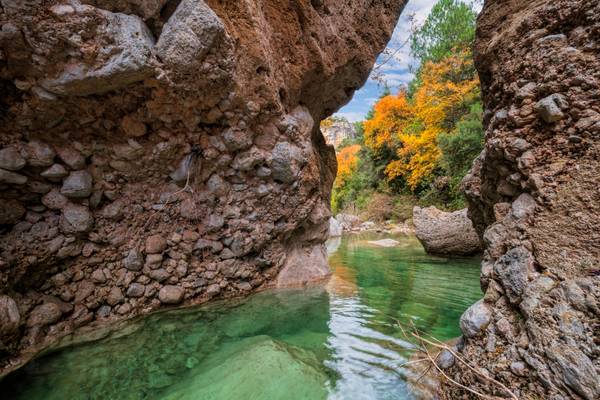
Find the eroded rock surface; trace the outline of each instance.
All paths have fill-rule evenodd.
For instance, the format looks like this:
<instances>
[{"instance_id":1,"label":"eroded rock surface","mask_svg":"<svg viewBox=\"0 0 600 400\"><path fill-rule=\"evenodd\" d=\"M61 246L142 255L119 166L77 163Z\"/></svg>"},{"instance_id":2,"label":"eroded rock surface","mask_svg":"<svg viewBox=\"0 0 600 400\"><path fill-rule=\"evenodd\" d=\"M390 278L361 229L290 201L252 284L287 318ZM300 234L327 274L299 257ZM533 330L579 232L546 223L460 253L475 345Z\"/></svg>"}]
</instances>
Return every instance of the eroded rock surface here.
<instances>
[{"instance_id":1,"label":"eroded rock surface","mask_svg":"<svg viewBox=\"0 0 600 400\"><path fill-rule=\"evenodd\" d=\"M329 197L336 167L334 150L325 144L318 123L345 103L366 79L375 59L389 39L405 0L312 1L124 0L114 1L0 0L0 264L1 370L13 367L24 350L36 348L83 325L122 318L157 309L162 304L182 304L244 294L263 286L313 280L327 274L324 246L330 218Z\"/></svg>"},{"instance_id":2,"label":"eroded rock surface","mask_svg":"<svg viewBox=\"0 0 600 400\"><path fill-rule=\"evenodd\" d=\"M593 0L530 1L487 1L478 20L476 63L481 79L485 105L486 142L485 149L464 183L470 203L470 214L486 245L481 277L485 305L491 312L491 320L479 335L473 336L471 326L462 327L467 338L463 356L503 383L519 398L570 399L596 399L600 397L600 194L598 188L600 165L600 2ZM457 363L449 374L462 383L491 394L490 386ZM459 398L455 388L447 387L448 398ZM493 394L507 396L505 391L497 389Z\"/></svg>"},{"instance_id":3,"label":"eroded rock surface","mask_svg":"<svg viewBox=\"0 0 600 400\"><path fill-rule=\"evenodd\" d=\"M479 237L467 215L467 209L451 212L445 212L440 210L433 206L425 208L415 206L413 210L413 222L415 226L415 234L427 252L432 254L451 255L470 255L481 252L482 246Z\"/></svg>"}]
</instances>

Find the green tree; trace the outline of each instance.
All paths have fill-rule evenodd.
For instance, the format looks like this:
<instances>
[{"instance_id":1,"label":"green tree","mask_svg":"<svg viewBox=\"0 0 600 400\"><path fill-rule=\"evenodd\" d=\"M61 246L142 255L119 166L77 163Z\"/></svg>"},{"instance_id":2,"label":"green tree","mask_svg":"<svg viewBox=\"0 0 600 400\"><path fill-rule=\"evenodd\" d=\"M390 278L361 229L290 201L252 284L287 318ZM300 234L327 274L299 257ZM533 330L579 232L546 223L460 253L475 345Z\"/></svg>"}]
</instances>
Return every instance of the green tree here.
<instances>
[{"instance_id":1,"label":"green tree","mask_svg":"<svg viewBox=\"0 0 600 400\"><path fill-rule=\"evenodd\" d=\"M473 42L475 34L475 23L477 14L474 10L472 4L466 4L457 0L439 0L433 7L424 24L411 36L411 54L420 61L421 65L428 61L436 62L451 54L454 49L459 49L470 48Z\"/></svg>"}]
</instances>

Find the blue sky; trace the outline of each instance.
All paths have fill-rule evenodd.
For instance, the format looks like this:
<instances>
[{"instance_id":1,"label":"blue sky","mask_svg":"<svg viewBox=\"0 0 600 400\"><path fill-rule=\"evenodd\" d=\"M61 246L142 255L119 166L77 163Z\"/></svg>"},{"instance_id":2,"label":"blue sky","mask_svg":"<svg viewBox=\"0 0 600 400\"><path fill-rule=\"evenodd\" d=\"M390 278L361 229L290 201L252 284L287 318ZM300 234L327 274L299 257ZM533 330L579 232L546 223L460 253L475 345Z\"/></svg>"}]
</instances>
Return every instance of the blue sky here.
<instances>
[{"instance_id":1,"label":"blue sky","mask_svg":"<svg viewBox=\"0 0 600 400\"><path fill-rule=\"evenodd\" d=\"M401 48L402 43L405 43L410 33L410 27L411 23L409 17L413 14L416 24L422 24L437 0L409 0L396 27L390 42L388 48L393 50L400 49L393 59L386 63L380 68L382 77L386 80L392 92L395 93L401 85L406 84L414 77L409 71L409 66L415 63L409 52L409 44ZM336 116L344 117L352 122L363 120L368 111L377 100L383 89L383 87L371 76L367 82L362 88L355 92L353 99L345 106L336 113ZM378 60L378 65L383 60L388 58L388 56L381 55Z\"/></svg>"}]
</instances>

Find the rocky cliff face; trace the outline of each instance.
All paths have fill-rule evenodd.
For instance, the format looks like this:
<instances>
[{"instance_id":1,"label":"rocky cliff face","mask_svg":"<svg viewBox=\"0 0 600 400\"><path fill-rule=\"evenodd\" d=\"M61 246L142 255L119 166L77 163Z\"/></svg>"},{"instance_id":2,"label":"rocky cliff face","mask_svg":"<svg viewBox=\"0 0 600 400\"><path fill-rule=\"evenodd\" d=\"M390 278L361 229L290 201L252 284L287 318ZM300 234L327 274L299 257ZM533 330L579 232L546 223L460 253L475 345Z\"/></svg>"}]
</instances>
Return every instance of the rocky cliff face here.
<instances>
[{"instance_id":1,"label":"rocky cliff face","mask_svg":"<svg viewBox=\"0 0 600 400\"><path fill-rule=\"evenodd\" d=\"M461 326L466 339L463 356L506 385L519 398L570 399L597 399L600 395L600 194L598 185L600 168L600 3L595 0L523 1L488 1L485 5L477 23L476 64L480 74L486 109L486 147L464 183L469 200L471 216L483 237L486 249L480 279L486 296L462 317ZM486 393L493 384L463 368L455 368L449 374L462 382ZM494 394L507 396L506 391L499 389Z\"/></svg>"},{"instance_id":2,"label":"rocky cliff face","mask_svg":"<svg viewBox=\"0 0 600 400\"><path fill-rule=\"evenodd\" d=\"M378 52L386 45L405 1L392 0L313 1L133 0L103 1L0 0L0 351L5 369L15 365L23 351L46 345L52 338L67 334L80 326L114 320L157 309L163 305L195 302L247 293L261 286L299 284L327 274L323 243L328 233L329 194L336 167L334 149L325 145L318 123L346 102L367 77ZM315 268L298 271L309 264Z\"/></svg>"},{"instance_id":3,"label":"rocky cliff face","mask_svg":"<svg viewBox=\"0 0 600 400\"><path fill-rule=\"evenodd\" d=\"M333 145L336 150L338 146L345 140L356 139L356 131L353 125L349 121L345 120L334 120L331 125L325 127L321 126L321 130L327 144Z\"/></svg>"}]
</instances>

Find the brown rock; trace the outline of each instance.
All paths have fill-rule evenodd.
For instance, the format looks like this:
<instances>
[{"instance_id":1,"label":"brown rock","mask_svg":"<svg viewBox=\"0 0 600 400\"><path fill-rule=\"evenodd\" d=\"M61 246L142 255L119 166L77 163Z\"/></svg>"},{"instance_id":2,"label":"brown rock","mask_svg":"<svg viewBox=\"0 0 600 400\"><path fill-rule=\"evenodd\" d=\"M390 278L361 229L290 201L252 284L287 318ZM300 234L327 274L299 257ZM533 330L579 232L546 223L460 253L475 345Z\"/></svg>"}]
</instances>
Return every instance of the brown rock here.
<instances>
[{"instance_id":1,"label":"brown rock","mask_svg":"<svg viewBox=\"0 0 600 400\"><path fill-rule=\"evenodd\" d=\"M167 242L165 238L160 235L152 235L146 239L146 243L145 248L147 254L153 254L162 253L167 247Z\"/></svg>"},{"instance_id":2,"label":"brown rock","mask_svg":"<svg viewBox=\"0 0 600 400\"><path fill-rule=\"evenodd\" d=\"M27 327L40 327L52 324L56 322L61 318L62 314L60 308L57 304L51 303L45 303L38 306L31 312L27 321Z\"/></svg>"},{"instance_id":3,"label":"brown rock","mask_svg":"<svg viewBox=\"0 0 600 400\"><path fill-rule=\"evenodd\" d=\"M19 310L15 301L10 297L6 295L0 295L0 342L3 336L12 334L18 329L20 322L20 315Z\"/></svg>"},{"instance_id":4,"label":"brown rock","mask_svg":"<svg viewBox=\"0 0 600 400\"><path fill-rule=\"evenodd\" d=\"M164 304L178 304L182 301L184 294L184 289L178 286L166 285L160 289L158 296L160 301Z\"/></svg>"}]
</instances>

